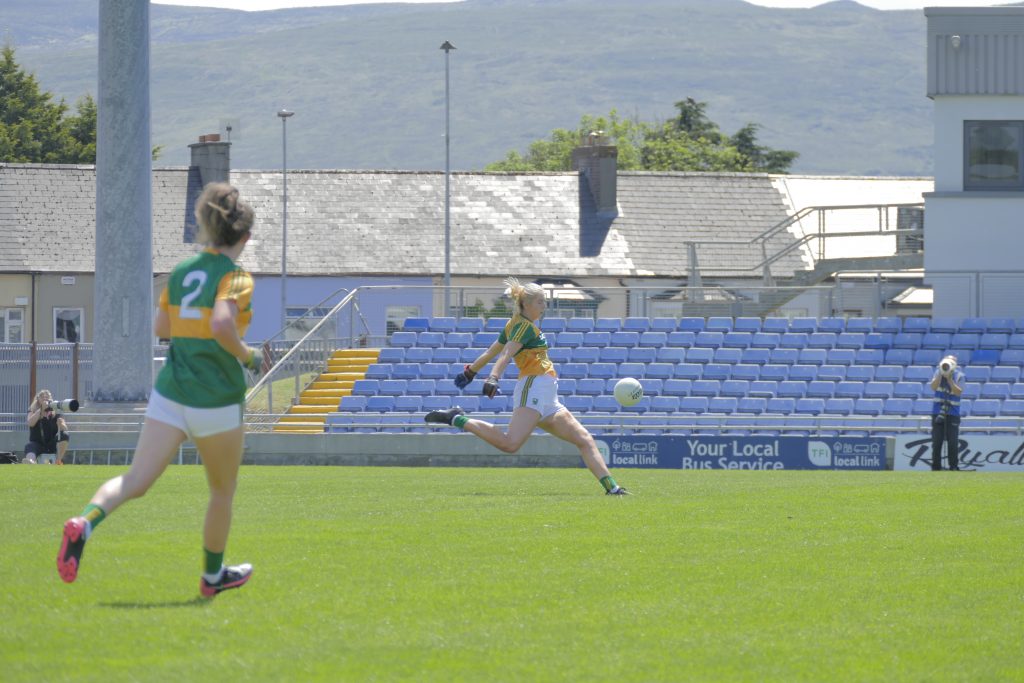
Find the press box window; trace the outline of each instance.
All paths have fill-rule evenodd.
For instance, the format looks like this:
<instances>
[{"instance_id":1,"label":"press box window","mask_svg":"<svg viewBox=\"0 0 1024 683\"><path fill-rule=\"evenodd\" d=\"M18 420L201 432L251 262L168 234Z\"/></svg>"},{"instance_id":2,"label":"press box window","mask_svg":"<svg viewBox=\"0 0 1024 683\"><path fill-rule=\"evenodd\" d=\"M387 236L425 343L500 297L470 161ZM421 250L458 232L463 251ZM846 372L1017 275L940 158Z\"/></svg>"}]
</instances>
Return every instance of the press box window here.
<instances>
[{"instance_id":1,"label":"press box window","mask_svg":"<svg viewBox=\"0 0 1024 683\"><path fill-rule=\"evenodd\" d=\"M966 121L964 131L965 153L964 190L997 190L1024 191L1024 168L1021 163L1024 158L1024 121Z\"/></svg>"}]
</instances>

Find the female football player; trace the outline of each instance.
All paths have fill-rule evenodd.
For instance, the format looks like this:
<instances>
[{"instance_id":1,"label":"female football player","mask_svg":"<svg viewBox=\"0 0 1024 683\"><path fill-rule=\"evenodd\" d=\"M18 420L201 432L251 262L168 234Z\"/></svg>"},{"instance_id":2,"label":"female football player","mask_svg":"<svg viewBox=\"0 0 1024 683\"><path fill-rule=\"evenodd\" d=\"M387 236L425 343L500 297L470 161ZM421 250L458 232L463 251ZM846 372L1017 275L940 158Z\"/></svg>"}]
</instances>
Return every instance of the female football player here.
<instances>
[{"instance_id":1,"label":"female football player","mask_svg":"<svg viewBox=\"0 0 1024 683\"><path fill-rule=\"evenodd\" d=\"M557 375L547 353L547 341L537 325L546 308L546 298L543 288L533 282L523 286L514 277L505 280L515 304L515 312L495 342L455 378L456 387L463 388L497 355L493 368L482 389L482 394L492 398L497 392L499 380L510 361L514 360L520 372L513 396L514 411L506 433L488 422L467 417L459 406L443 411L432 411L425 416L425 422L447 424L472 433L505 453L516 453L537 426L576 446L584 462L609 495L624 495L629 493L613 479L591 435L559 401L557 390Z\"/></svg>"},{"instance_id":2,"label":"female football player","mask_svg":"<svg viewBox=\"0 0 1024 683\"><path fill-rule=\"evenodd\" d=\"M210 491L203 533L204 568L199 592L208 598L228 589L240 587L251 578L252 565L224 566L223 561L231 520L233 498L243 450L243 412L246 387L243 366L258 372L263 362L260 350L249 347L241 340L251 320L252 277L236 263L250 237L255 212L239 198L238 190L225 183L211 183L205 187L194 208L199 228L198 240L207 248L173 268L167 288L162 292L155 322L155 335L171 340L165 366L161 370L149 400L142 430L129 471L108 481L99 488L81 515L66 521L57 562L60 578L69 583L76 579L86 541L103 519L127 500L143 496L162 473L187 437L196 443L206 474Z\"/></svg>"}]
</instances>

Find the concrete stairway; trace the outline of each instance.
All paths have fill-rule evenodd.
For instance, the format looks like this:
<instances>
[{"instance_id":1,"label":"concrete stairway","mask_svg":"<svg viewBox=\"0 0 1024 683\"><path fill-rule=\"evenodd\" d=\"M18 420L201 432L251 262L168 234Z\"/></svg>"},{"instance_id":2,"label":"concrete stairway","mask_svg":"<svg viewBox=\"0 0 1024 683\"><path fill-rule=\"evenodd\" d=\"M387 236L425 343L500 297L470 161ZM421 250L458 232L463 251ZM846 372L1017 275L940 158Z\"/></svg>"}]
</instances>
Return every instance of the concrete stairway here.
<instances>
[{"instance_id":1,"label":"concrete stairway","mask_svg":"<svg viewBox=\"0 0 1024 683\"><path fill-rule=\"evenodd\" d=\"M368 367L377 361L379 349L361 349L336 350L327 363L327 368L300 395L298 404L291 407L288 412L272 429L276 432L305 433L322 433L327 414L337 411L342 397L350 395L355 380L364 379ZM294 424L296 423L317 423L315 424Z\"/></svg>"}]
</instances>

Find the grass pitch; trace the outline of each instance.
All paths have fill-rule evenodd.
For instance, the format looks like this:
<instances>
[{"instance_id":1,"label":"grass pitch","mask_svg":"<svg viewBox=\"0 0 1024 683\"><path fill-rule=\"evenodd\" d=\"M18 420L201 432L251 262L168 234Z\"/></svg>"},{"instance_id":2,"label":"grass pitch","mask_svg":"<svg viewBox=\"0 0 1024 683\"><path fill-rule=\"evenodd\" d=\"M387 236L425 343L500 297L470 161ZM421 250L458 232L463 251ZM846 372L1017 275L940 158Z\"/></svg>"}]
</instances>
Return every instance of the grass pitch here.
<instances>
[{"instance_id":1,"label":"grass pitch","mask_svg":"<svg viewBox=\"0 0 1024 683\"><path fill-rule=\"evenodd\" d=\"M894 680L1024 680L1021 479L1013 474L619 471L618 478L638 495L609 498L583 469L413 469L318 467L244 467L241 476L227 561L254 563L255 575L247 586L206 601L197 598L206 492L202 468L173 465L145 498L130 502L106 520L88 543L77 583L65 586L56 575L55 562L62 520L80 511L98 485L124 468L19 466L0 469L4 501L0 535L0 678L6 681L395 680L473 681Z\"/></svg>"}]
</instances>

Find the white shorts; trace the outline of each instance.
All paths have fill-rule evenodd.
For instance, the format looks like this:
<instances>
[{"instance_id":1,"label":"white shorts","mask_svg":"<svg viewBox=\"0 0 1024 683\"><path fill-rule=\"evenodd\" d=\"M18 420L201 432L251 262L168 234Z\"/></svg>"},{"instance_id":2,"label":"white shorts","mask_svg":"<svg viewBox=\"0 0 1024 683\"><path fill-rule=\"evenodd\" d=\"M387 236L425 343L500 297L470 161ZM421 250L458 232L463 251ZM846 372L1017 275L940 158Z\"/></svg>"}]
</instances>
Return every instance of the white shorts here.
<instances>
[{"instance_id":1,"label":"white shorts","mask_svg":"<svg viewBox=\"0 0 1024 683\"><path fill-rule=\"evenodd\" d=\"M521 377L517 382L513 396L512 408L525 407L535 410L540 413L542 419L546 418L563 409L563 405L559 402L557 390L557 379L550 375L532 375Z\"/></svg>"},{"instance_id":2,"label":"white shorts","mask_svg":"<svg viewBox=\"0 0 1024 683\"><path fill-rule=\"evenodd\" d=\"M179 429L192 438L203 438L235 429L242 425L242 405L238 404L214 408L198 408L186 406L162 396L154 389L151 394L145 416Z\"/></svg>"}]
</instances>

